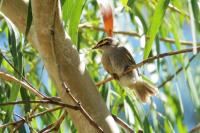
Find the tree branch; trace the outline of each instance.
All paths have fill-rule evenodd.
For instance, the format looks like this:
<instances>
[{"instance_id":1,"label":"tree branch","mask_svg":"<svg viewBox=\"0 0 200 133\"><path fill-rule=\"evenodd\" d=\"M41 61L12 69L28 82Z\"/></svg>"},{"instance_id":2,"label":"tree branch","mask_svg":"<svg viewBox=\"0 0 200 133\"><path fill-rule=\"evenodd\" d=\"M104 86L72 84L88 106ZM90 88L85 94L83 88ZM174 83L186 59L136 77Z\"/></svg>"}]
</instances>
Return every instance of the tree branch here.
<instances>
[{"instance_id":1,"label":"tree branch","mask_svg":"<svg viewBox=\"0 0 200 133\"><path fill-rule=\"evenodd\" d=\"M72 104L74 103L62 87L62 82L67 83L67 85L70 89L72 93L78 100L84 108L91 116L103 129L107 133L112 133L114 132L119 133L119 130L114 120L110 114L101 96L97 90L95 85L91 79L87 71L83 62L81 62L79 55L76 49L73 48L73 45L68 34L64 30L63 24L61 20L61 13L60 0L58 1L56 7L55 4L55 0L48 0L44 1L38 0L31 1L32 7L33 22L28 35L28 39L35 48L36 48L44 62L46 68L50 77L55 84L59 95L64 103L68 104ZM24 33L26 28L27 4L24 0L4 0L2 6L1 10L18 28L20 32ZM100 132L95 128L94 128L81 112L68 109L67 110L76 128L83 133L94 132L92 133ZM52 45L52 32L53 30L54 42ZM54 29L52 29L53 22L55 25ZM53 11L54 7L57 8ZM59 74L61 74L61 79L59 75Z\"/></svg>"},{"instance_id":2,"label":"tree branch","mask_svg":"<svg viewBox=\"0 0 200 133\"><path fill-rule=\"evenodd\" d=\"M18 131L19 128L23 125L25 121L23 121L19 123L14 127L13 132L16 133L14 132ZM37 104L31 111L29 114L29 115L33 115L36 110L37 110L40 105L41 104Z\"/></svg>"},{"instance_id":3,"label":"tree branch","mask_svg":"<svg viewBox=\"0 0 200 133\"><path fill-rule=\"evenodd\" d=\"M127 124L122 120L116 116L114 115L112 115L114 119L118 124L124 128L130 133L135 133L135 131Z\"/></svg>"},{"instance_id":4,"label":"tree branch","mask_svg":"<svg viewBox=\"0 0 200 133\"><path fill-rule=\"evenodd\" d=\"M38 91L34 88L30 86L26 83L18 79L11 75L5 73L1 71L0 72L0 78L1 78L6 81L19 84L31 92L37 96L41 98L44 98L44 95L43 95Z\"/></svg>"},{"instance_id":5,"label":"tree branch","mask_svg":"<svg viewBox=\"0 0 200 133\"><path fill-rule=\"evenodd\" d=\"M175 72L176 73L168 77L165 81L161 83L158 87L159 88L163 87L166 83L172 80L175 76L176 75L177 75L185 68L183 67L181 67ZM189 60L188 64L185 66L185 67L186 70L189 66L191 62L196 56L197 55L193 55Z\"/></svg>"},{"instance_id":6,"label":"tree branch","mask_svg":"<svg viewBox=\"0 0 200 133\"><path fill-rule=\"evenodd\" d=\"M26 117L26 115L24 119L29 119L27 120L32 121L30 120L36 117L41 116L49 112L53 112L59 110L59 109L63 109L63 107L57 107L50 109L36 114ZM21 120L20 120L13 122L8 123L3 125L0 125L0 128L4 128L11 125L15 125L24 121L22 118Z\"/></svg>"},{"instance_id":7,"label":"tree branch","mask_svg":"<svg viewBox=\"0 0 200 133\"><path fill-rule=\"evenodd\" d=\"M48 131L48 133L53 131L56 132L58 131L60 126L64 119L66 115L66 112L64 112L59 119L55 122L49 125L37 133L45 133L43 132L47 133Z\"/></svg>"},{"instance_id":8,"label":"tree branch","mask_svg":"<svg viewBox=\"0 0 200 133\"><path fill-rule=\"evenodd\" d=\"M86 23L81 24L79 25L79 29L81 29L81 30L85 28L98 31L104 31L104 28L99 27ZM120 31L113 31L114 34L120 34L124 35L133 36L140 38L141 38L141 35L139 33L135 32ZM170 38L159 38L161 42L162 41L168 43L175 43L175 40ZM193 44L193 42L191 41L185 41L181 40L180 43L184 45L187 45L192 46ZM147 40L148 38L149 40L149 36L145 36ZM198 44L200 44L199 42Z\"/></svg>"},{"instance_id":9,"label":"tree branch","mask_svg":"<svg viewBox=\"0 0 200 133\"><path fill-rule=\"evenodd\" d=\"M24 81L22 81L10 75L0 71L0 77L5 80L11 82L17 83L21 85L22 86L36 95L41 98L45 98L46 97L42 94L29 83L27 79L26 81L26 78L22 75L20 73L12 64L13 63L10 63L8 59L4 56L2 52L0 50L0 54L3 58L13 69Z\"/></svg>"},{"instance_id":10,"label":"tree branch","mask_svg":"<svg viewBox=\"0 0 200 133\"><path fill-rule=\"evenodd\" d=\"M176 12L181 15L183 15L183 16L188 18L189 20L190 18L190 17L187 13L183 12L179 9L173 5L171 4L168 5L168 6L171 10Z\"/></svg>"},{"instance_id":11,"label":"tree branch","mask_svg":"<svg viewBox=\"0 0 200 133\"><path fill-rule=\"evenodd\" d=\"M198 124L193 128L188 132L190 133L197 133L200 129L200 123Z\"/></svg>"},{"instance_id":12,"label":"tree branch","mask_svg":"<svg viewBox=\"0 0 200 133\"><path fill-rule=\"evenodd\" d=\"M5 106L19 104L28 104L33 103L48 104L58 105L64 107L65 107L76 110L79 110L79 106L66 104L61 102L52 101L46 100L28 100L26 101L25 100L21 101L9 102L4 103L0 103L0 106Z\"/></svg>"},{"instance_id":13,"label":"tree branch","mask_svg":"<svg viewBox=\"0 0 200 133\"><path fill-rule=\"evenodd\" d=\"M67 84L63 83L63 87L66 91L69 96L69 98L70 96L72 100L76 103L79 108L80 111L91 124L92 125L96 128L101 132L103 133L104 131L103 130L93 119L83 107L80 102L76 99L70 91L70 89L65 85Z\"/></svg>"},{"instance_id":14,"label":"tree branch","mask_svg":"<svg viewBox=\"0 0 200 133\"><path fill-rule=\"evenodd\" d=\"M32 127L29 122L29 121L17 114L13 114L18 117L22 120L23 120L23 124L25 121L29 127L29 128L32 132L37 133ZM11 133L14 133L18 130L14 130L16 129L14 128ZM21 123L18 124L21 125Z\"/></svg>"},{"instance_id":15,"label":"tree branch","mask_svg":"<svg viewBox=\"0 0 200 133\"><path fill-rule=\"evenodd\" d=\"M73 95L71 93L68 87L67 89L65 85L64 86L67 91L67 92L72 99L77 105L77 106L70 105L55 101L51 98L47 97L44 97L44 96L40 94L40 92L34 90L37 90L33 88L22 81L19 80L14 77L9 75L2 72L0 72L0 77L2 77L7 81L13 81L18 83L32 92L41 98L44 98L49 100L43 100L27 101L20 101L12 102L0 103L1 106L4 106L18 104L25 104L36 103L55 104L60 105L64 107L68 107L68 108L76 110L80 110L82 114L84 114L85 117L89 120L91 124L95 126L96 128L102 132L103 132L102 128L97 125L97 124L86 111ZM18 73L18 72L12 64L7 60L3 54L2 55L4 58L10 65L14 70L15 71L20 75L18 76L22 76L22 75ZM28 82L27 79L26 81Z\"/></svg>"},{"instance_id":16,"label":"tree branch","mask_svg":"<svg viewBox=\"0 0 200 133\"><path fill-rule=\"evenodd\" d=\"M121 75L118 77L120 77L132 71L132 70L142 66L147 63L151 62L157 59L163 58L169 56L180 54L190 52L194 51L193 50L193 48L190 48L181 50L178 51L174 51L166 53L160 54L156 56L151 57L145 60L144 60L141 62L137 64L132 66L126 71ZM97 83L96 82L96 86L101 86L99 85L105 84L105 83L110 81L114 79L111 77L110 77L108 78ZM198 53L200 50L200 46L198 46L197 49Z\"/></svg>"}]
</instances>

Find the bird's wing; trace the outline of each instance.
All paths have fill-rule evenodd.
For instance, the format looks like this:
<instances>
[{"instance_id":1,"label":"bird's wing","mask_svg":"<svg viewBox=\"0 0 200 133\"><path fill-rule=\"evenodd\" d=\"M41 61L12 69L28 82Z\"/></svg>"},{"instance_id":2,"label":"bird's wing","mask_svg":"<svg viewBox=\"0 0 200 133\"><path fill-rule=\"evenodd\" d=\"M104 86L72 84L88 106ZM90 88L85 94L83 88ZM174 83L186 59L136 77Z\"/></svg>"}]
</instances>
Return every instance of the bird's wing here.
<instances>
[{"instance_id":1,"label":"bird's wing","mask_svg":"<svg viewBox=\"0 0 200 133\"><path fill-rule=\"evenodd\" d=\"M120 47L121 55L122 56L124 56L123 60L124 58L128 64L131 65L135 65L136 63L129 51L124 47Z\"/></svg>"},{"instance_id":2,"label":"bird's wing","mask_svg":"<svg viewBox=\"0 0 200 133\"><path fill-rule=\"evenodd\" d=\"M125 61L129 64L127 65L131 65L127 67L129 67L136 64L136 63L129 51L124 47L120 47L120 50L122 54L120 55L125 57L122 59L127 60ZM139 73L138 69L136 69L138 73L139 75Z\"/></svg>"},{"instance_id":3,"label":"bird's wing","mask_svg":"<svg viewBox=\"0 0 200 133\"><path fill-rule=\"evenodd\" d=\"M110 74L114 73L113 72L110 59L109 56L105 55L103 55L102 58L102 63L105 70Z\"/></svg>"}]
</instances>

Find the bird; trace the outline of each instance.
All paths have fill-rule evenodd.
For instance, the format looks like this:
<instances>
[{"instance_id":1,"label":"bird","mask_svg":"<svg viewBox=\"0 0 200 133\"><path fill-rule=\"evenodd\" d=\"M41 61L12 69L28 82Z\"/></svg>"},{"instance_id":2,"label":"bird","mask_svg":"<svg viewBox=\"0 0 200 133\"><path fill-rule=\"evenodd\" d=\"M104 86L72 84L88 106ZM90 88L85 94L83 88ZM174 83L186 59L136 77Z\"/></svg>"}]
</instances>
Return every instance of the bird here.
<instances>
[{"instance_id":1,"label":"bird","mask_svg":"<svg viewBox=\"0 0 200 133\"><path fill-rule=\"evenodd\" d=\"M127 87L130 89L135 91L137 97L143 102L148 102L150 97L156 95L158 90L155 86L142 79L141 75L139 73L138 69L134 69L132 70L128 73L124 74L130 67L136 64L136 63L130 52L123 46L121 46L119 45L121 44L111 37L106 37L98 42L92 49L97 49L102 51L101 63L102 63L105 70L116 80L117 80L122 87Z\"/></svg>"}]
</instances>

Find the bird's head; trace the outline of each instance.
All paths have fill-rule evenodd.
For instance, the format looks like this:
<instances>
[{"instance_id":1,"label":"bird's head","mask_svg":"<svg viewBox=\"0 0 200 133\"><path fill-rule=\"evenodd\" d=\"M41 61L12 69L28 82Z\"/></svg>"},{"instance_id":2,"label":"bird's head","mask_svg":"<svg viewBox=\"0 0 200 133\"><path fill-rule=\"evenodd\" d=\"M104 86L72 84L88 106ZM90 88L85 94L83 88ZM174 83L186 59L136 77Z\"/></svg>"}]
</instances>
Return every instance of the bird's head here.
<instances>
[{"instance_id":1,"label":"bird's head","mask_svg":"<svg viewBox=\"0 0 200 133\"><path fill-rule=\"evenodd\" d=\"M104 50L111 47L115 45L114 41L111 37L107 37L103 39L98 42L92 49L97 49Z\"/></svg>"}]
</instances>

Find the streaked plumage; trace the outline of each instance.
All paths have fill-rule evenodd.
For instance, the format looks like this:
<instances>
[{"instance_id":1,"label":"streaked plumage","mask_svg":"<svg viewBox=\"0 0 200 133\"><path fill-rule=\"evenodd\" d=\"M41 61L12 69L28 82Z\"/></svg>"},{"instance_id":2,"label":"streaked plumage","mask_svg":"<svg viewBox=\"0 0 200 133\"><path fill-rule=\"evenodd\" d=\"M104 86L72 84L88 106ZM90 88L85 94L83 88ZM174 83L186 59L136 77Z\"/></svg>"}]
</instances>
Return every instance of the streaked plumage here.
<instances>
[{"instance_id":1,"label":"streaked plumage","mask_svg":"<svg viewBox=\"0 0 200 133\"><path fill-rule=\"evenodd\" d=\"M132 56L128 50L124 47L120 46L118 46L116 42L114 42L112 38L108 37L110 38L106 38L98 42L94 49L101 49L103 52L102 58L101 60L104 67L107 72L111 74L114 78L118 80L121 85L127 87L134 89L136 92L136 93L143 102L146 102L151 95L155 95L157 91L157 88L152 85L148 84L147 82L143 81L141 77L140 77L137 69L131 70L133 71L123 76L118 79L119 75L123 74L123 72L127 70L127 68L135 64L136 64Z\"/></svg>"}]
</instances>

